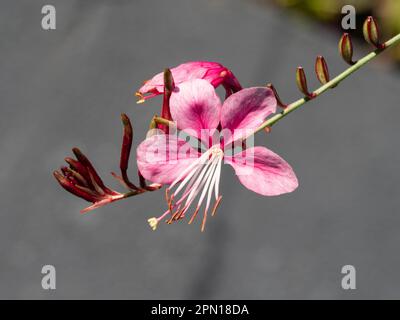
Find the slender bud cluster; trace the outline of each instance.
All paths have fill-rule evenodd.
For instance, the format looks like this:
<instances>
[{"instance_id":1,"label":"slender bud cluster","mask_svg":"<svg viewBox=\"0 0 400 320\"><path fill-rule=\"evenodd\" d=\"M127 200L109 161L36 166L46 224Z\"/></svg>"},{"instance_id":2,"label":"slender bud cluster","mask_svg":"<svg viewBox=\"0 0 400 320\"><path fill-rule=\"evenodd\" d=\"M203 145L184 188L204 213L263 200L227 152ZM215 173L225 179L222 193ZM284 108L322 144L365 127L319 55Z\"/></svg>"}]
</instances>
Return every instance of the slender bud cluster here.
<instances>
[{"instance_id":1,"label":"slender bud cluster","mask_svg":"<svg viewBox=\"0 0 400 320\"><path fill-rule=\"evenodd\" d=\"M95 207L123 198L123 194L117 192L105 186L102 180L93 166L86 156L77 148L73 148L73 152L76 158L76 159L68 157L64 159L69 165L69 167L61 167L60 171L54 171L53 175L64 189L81 198L94 204L99 204ZM85 212L89 210L86 209L81 212Z\"/></svg>"},{"instance_id":2,"label":"slender bud cluster","mask_svg":"<svg viewBox=\"0 0 400 320\"><path fill-rule=\"evenodd\" d=\"M379 37L378 26L374 18L370 16L365 21L363 27L363 33L366 41L374 46L378 49L384 49L386 44L379 42ZM339 52L343 60L350 65L354 65L357 61L353 61L353 45L349 33L344 33L340 39L338 45ZM316 92L309 91L305 71L300 65L296 70L296 84L299 90L307 99L311 99L317 96ZM330 79L328 67L327 63L324 57L320 55L316 57L315 66L315 73L318 80L322 85L329 83ZM276 90L272 84L268 84L267 87L273 90L279 106L285 109L291 106L282 103ZM338 84L333 84L328 88L333 88ZM283 115L287 110L282 111Z\"/></svg>"},{"instance_id":3,"label":"slender bud cluster","mask_svg":"<svg viewBox=\"0 0 400 320\"><path fill-rule=\"evenodd\" d=\"M121 151L120 166L121 176L111 173L121 184L129 190L128 193L119 193L106 186L94 167L87 157L77 148L72 149L76 159L68 157L64 159L70 167L62 166L59 171L54 171L53 175L63 188L76 196L94 204L81 211L83 213L123 198L149 191L158 190L161 186L158 184L147 185L142 175L138 171L140 186L138 187L129 180L127 173L128 165L133 137L133 131L130 120L126 114L122 114L121 119L124 127Z\"/></svg>"}]
</instances>

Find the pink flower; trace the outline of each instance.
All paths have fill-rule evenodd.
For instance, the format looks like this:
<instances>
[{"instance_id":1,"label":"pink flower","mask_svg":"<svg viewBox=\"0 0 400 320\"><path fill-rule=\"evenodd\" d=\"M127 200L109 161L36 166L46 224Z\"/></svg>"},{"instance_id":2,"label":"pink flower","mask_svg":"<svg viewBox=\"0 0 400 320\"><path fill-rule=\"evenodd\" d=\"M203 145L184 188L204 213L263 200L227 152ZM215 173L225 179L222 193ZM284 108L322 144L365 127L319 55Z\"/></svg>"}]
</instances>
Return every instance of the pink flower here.
<instances>
[{"instance_id":1,"label":"pink flower","mask_svg":"<svg viewBox=\"0 0 400 320\"><path fill-rule=\"evenodd\" d=\"M152 218L148 220L151 227L155 230L159 221L169 215L168 223L182 218L194 202L198 198L194 213L189 222L190 224L204 203L204 210L202 226L203 231L214 192L215 202L212 209L213 216L221 198L219 191L220 173L223 160L232 166L241 183L250 190L265 196L273 196L290 192L297 188L298 182L295 174L289 164L276 154L264 147L259 146L246 149L234 154L231 146L234 141L241 141L247 137L248 133L259 127L266 117L276 111L276 100L272 90L266 87L259 87L247 88L231 95L222 104L213 87L207 80L195 79L181 83L172 93L170 100L171 114L179 129L190 133L209 147L202 153L195 149L187 142L174 135L156 134L149 137L138 146L137 153L137 161L139 170L146 179L161 184L170 184L166 191L168 206L168 210L158 218ZM224 137L216 143L212 142L212 134L216 131ZM173 201L179 196L178 202Z\"/></svg>"},{"instance_id":2,"label":"pink flower","mask_svg":"<svg viewBox=\"0 0 400 320\"><path fill-rule=\"evenodd\" d=\"M214 86L215 88L222 84L226 91L227 96L242 89L241 85L231 71L219 63L203 61L198 61L194 62L189 62L181 64L178 66L171 69L173 79L176 86L183 82L194 79L202 79L206 80ZM143 86L135 93L140 99L137 103L141 103L148 99L164 93L164 74L161 72L153 77L153 78L145 82Z\"/></svg>"}]
</instances>

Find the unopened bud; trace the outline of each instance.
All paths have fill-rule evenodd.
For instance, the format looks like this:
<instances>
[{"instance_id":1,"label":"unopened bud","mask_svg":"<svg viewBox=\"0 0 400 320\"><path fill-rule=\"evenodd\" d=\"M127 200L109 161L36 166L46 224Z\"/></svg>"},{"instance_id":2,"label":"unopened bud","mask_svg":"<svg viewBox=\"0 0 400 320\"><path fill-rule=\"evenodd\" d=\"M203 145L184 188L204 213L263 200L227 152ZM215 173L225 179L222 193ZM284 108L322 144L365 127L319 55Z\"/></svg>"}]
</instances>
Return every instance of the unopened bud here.
<instances>
[{"instance_id":1,"label":"unopened bud","mask_svg":"<svg viewBox=\"0 0 400 320\"><path fill-rule=\"evenodd\" d=\"M121 113L121 118L123 125L123 138L121 150L120 165L121 170L127 171L128 165L130 154L132 144L133 136L133 131L132 126L130 120L127 115L123 113L122 115Z\"/></svg>"},{"instance_id":2,"label":"unopened bud","mask_svg":"<svg viewBox=\"0 0 400 320\"><path fill-rule=\"evenodd\" d=\"M72 150L77 159L88 171L93 184L96 188L96 185L101 188L104 192L108 194L113 195L117 194L116 192L106 187L95 169L89 160L79 149L75 147Z\"/></svg>"},{"instance_id":3,"label":"unopened bud","mask_svg":"<svg viewBox=\"0 0 400 320\"><path fill-rule=\"evenodd\" d=\"M344 33L340 39L339 42L338 46L339 52L344 61L351 65L352 65L356 62L353 62L352 57L353 59L353 47L351 39L349 34L348 33Z\"/></svg>"},{"instance_id":4,"label":"unopened bud","mask_svg":"<svg viewBox=\"0 0 400 320\"><path fill-rule=\"evenodd\" d=\"M175 84L174 86L174 81L171 70L167 68L164 71L164 82L165 90L171 92L174 90Z\"/></svg>"},{"instance_id":5,"label":"unopened bud","mask_svg":"<svg viewBox=\"0 0 400 320\"><path fill-rule=\"evenodd\" d=\"M94 202L98 200L97 199L94 195L88 193L74 185L70 180L65 177L60 173L58 171L54 171L53 174L56 179L63 188L69 192L81 198L90 202Z\"/></svg>"},{"instance_id":6,"label":"unopened bud","mask_svg":"<svg viewBox=\"0 0 400 320\"><path fill-rule=\"evenodd\" d=\"M377 48L383 48L383 45L379 43L379 33L378 26L375 20L372 16L369 16L365 21L363 25L363 32L365 40L369 43Z\"/></svg>"},{"instance_id":7,"label":"unopened bud","mask_svg":"<svg viewBox=\"0 0 400 320\"><path fill-rule=\"evenodd\" d=\"M314 95L308 91L307 82L304 70L302 67L298 67L296 71L296 82L299 89L303 94L310 98L312 98Z\"/></svg>"},{"instance_id":8,"label":"unopened bud","mask_svg":"<svg viewBox=\"0 0 400 320\"><path fill-rule=\"evenodd\" d=\"M62 173L63 171L64 176L68 178L73 182L78 185L86 187L88 186L88 184L85 178L76 171L70 168L64 166L62 167L61 168Z\"/></svg>"},{"instance_id":9,"label":"unopened bud","mask_svg":"<svg viewBox=\"0 0 400 320\"><path fill-rule=\"evenodd\" d=\"M315 69L316 75L318 79L321 84L326 84L328 81L329 83L329 73L327 64L323 56L317 56L315 64Z\"/></svg>"},{"instance_id":10,"label":"unopened bud","mask_svg":"<svg viewBox=\"0 0 400 320\"><path fill-rule=\"evenodd\" d=\"M123 136L121 149L120 160L120 169L123 181L127 187L134 190L139 190L134 184L130 182L127 172L129 161L131 149L133 138L133 130L130 119L126 114L122 113L121 116L121 120L123 124Z\"/></svg>"},{"instance_id":11,"label":"unopened bud","mask_svg":"<svg viewBox=\"0 0 400 320\"><path fill-rule=\"evenodd\" d=\"M80 174L85 180L88 186L93 187L94 187L88 171L83 164L82 164L78 161L69 157L66 157L65 160L69 165L71 169L72 169Z\"/></svg>"}]
</instances>

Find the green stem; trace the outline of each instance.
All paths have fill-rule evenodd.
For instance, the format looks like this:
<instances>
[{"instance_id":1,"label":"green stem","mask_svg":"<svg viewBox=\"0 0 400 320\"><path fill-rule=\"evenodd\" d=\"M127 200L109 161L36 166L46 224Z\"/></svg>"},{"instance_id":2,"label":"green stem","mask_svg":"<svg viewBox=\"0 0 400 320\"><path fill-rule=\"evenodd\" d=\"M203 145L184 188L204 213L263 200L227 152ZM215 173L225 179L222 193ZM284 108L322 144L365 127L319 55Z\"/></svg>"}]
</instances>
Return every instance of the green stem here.
<instances>
[{"instance_id":1,"label":"green stem","mask_svg":"<svg viewBox=\"0 0 400 320\"><path fill-rule=\"evenodd\" d=\"M400 42L400 34L399 34L385 42L383 48L375 50L362 58L343 72L328 82L317 89L313 92L314 96L312 99L316 97L320 95L329 89L334 87L346 78L373 59L388 48ZM301 106L308 102L312 98L304 97L290 104L281 112L268 119L259 127L255 130L253 134L257 133L267 127L270 127L282 119L287 115Z\"/></svg>"}]
</instances>

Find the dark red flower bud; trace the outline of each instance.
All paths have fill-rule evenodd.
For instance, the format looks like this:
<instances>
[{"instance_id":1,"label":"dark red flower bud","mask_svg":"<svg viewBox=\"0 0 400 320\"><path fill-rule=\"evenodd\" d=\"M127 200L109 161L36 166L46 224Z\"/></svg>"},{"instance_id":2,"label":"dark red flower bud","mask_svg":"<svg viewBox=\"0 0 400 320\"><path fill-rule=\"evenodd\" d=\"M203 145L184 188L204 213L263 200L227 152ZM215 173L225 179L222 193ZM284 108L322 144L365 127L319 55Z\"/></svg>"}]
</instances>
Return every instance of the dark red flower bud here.
<instances>
[{"instance_id":1,"label":"dark red flower bud","mask_svg":"<svg viewBox=\"0 0 400 320\"><path fill-rule=\"evenodd\" d=\"M89 186L88 185L86 181L83 177L83 176L79 174L79 173L72 169L67 167L61 167L61 171L62 171L65 177L66 177L74 183L74 184L79 185L85 187Z\"/></svg>"},{"instance_id":2,"label":"dark red flower bud","mask_svg":"<svg viewBox=\"0 0 400 320\"><path fill-rule=\"evenodd\" d=\"M352 59L353 57L353 47L351 39L349 34L348 33L344 33L340 39L339 42L338 46L339 52L344 61L351 65L355 63Z\"/></svg>"},{"instance_id":3,"label":"dark red flower bud","mask_svg":"<svg viewBox=\"0 0 400 320\"><path fill-rule=\"evenodd\" d=\"M87 186L92 187L93 187L93 184L88 171L80 162L76 160L66 156L65 161L71 166L69 167L78 173L83 177L85 181Z\"/></svg>"},{"instance_id":4,"label":"dark red flower bud","mask_svg":"<svg viewBox=\"0 0 400 320\"><path fill-rule=\"evenodd\" d=\"M123 125L123 138L121 150L120 167L122 178L125 184L131 189L139 190L139 189L135 184L131 183L128 177L127 172L133 137L133 129L129 117L125 114L121 114L121 118Z\"/></svg>"},{"instance_id":5,"label":"dark red flower bud","mask_svg":"<svg viewBox=\"0 0 400 320\"><path fill-rule=\"evenodd\" d=\"M306 76L303 68L299 66L296 71L296 83L297 85L299 90L305 95L310 98L314 98L314 94L309 92L308 90Z\"/></svg>"},{"instance_id":6,"label":"dark red flower bud","mask_svg":"<svg viewBox=\"0 0 400 320\"><path fill-rule=\"evenodd\" d=\"M377 48L381 48L380 49L384 47L384 45L379 42L379 33L378 26L375 20L372 16L369 16L365 21L363 25L363 32L365 40L369 43Z\"/></svg>"},{"instance_id":7,"label":"dark red flower bud","mask_svg":"<svg viewBox=\"0 0 400 320\"><path fill-rule=\"evenodd\" d=\"M79 188L73 184L70 180L63 176L60 172L54 170L53 174L56 179L63 188L69 192L87 201L91 202L95 202L99 199L97 197Z\"/></svg>"},{"instance_id":8,"label":"dark red flower bud","mask_svg":"<svg viewBox=\"0 0 400 320\"><path fill-rule=\"evenodd\" d=\"M72 148L77 160L68 157L64 159L69 165L69 167L64 166L60 168L61 172L55 171L53 174L55 178L62 187L69 192L92 203L94 203L80 212L84 213L105 205L122 199L140 194L146 191L153 191L161 188L161 185L154 183L148 186L146 185L144 177L139 173L141 188L137 187L129 181L127 174L130 154L133 138L133 130L130 120L126 114L122 114L121 118L123 125L123 138L121 151L120 166L122 177L112 174L121 184L131 190L125 193L120 193L106 187L95 169L87 157L77 148ZM168 125L171 121L165 120Z\"/></svg>"},{"instance_id":9,"label":"dark red flower bud","mask_svg":"<svg viewBox=\"0 0 400 320\"><path fill-rule=\"evenodd\" d=\"M127 171L128 165L130 154L132 144L133 136L133 131L131 123L129 119L126 114L121 114L121 118L123 125L123 138L121 151L120 166L121 170Z\"/></svg>"},{"instance_id":10,"label":"dark red flower bud","mask_svg":"<svg viewBox=\"0 0 400 320\"><path fill-rule=\"evenodd\" d=\"M75 147L72 150L79 162L87 169L92 180L93 185L96 187L96 185L101 188L104 192L111 195L115 195L119 193L116 192L111 190L105 186L102 180L96 171L91 163L88 159L79 149Z\"/></svg>"},{"instance_id":11,"label":"dark red flower bud","mask_svg":"<svg viewBox=\"0 0 400 320\"><path fill-rule=\"evenodd\" d=\"M328 81L329 83L329 73L327 64L323 56L317 56L315 64L315 69L316 75L318 79L321 84L326 84Z\"/></svg>"}]
</instances>

